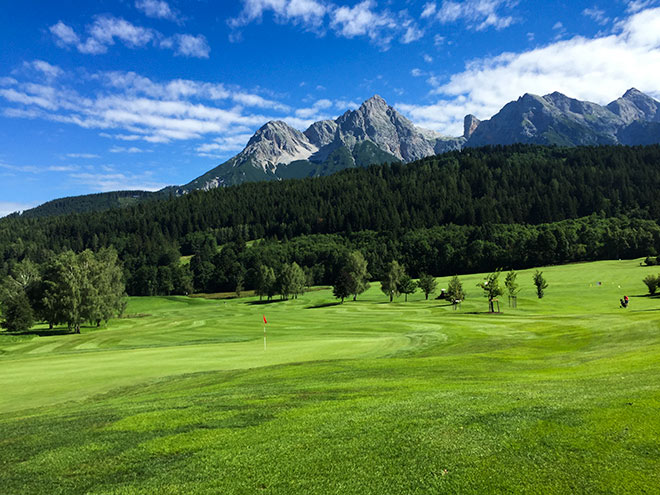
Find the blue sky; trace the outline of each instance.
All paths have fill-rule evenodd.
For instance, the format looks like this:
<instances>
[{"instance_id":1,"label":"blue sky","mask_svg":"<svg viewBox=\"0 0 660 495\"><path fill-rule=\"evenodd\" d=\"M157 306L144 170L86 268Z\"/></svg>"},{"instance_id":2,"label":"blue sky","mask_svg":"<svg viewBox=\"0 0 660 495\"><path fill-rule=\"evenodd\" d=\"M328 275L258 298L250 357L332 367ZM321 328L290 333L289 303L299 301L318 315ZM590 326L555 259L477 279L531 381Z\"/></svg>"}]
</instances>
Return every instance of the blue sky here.
<instances>
[{"instance_id":1,"label":"blue sky","mask_svg":"<svg viewBox=\"0 0 660 495\"><path fill-rule=\"evenodd\" d=\"M579 1L471 0L410 1L402 0L218 0L110 0L58 2L3 2L0 24L0 215L59 197L121 189L158 189L166 185L186 183L242 150L252 133L270 119L281 119L302 130L315 120L334 118L377 93L420 126L460 136L464 114L472 113L483 120L525 92L544 94L557 90L573 97L607 104L633 86L655 97L660 96L660 2L644 0Z\"/></svg>"}]
</instances>

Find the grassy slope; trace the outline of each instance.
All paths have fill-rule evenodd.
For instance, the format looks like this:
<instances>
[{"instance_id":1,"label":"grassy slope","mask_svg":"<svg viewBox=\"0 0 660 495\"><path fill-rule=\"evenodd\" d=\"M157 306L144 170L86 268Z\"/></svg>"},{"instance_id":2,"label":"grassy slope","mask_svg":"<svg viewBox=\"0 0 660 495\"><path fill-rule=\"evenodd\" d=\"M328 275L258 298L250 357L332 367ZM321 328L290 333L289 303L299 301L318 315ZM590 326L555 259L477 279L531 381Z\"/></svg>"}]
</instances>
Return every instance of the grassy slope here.
<instances>
[{"instance_id":1,"label":"grassy slope","mask_svg":"<svg viewBox=\"0 0 660 495\"><path fill-rule=\"evenodd\" d=\"M375 286L357 302L332 307L329 291L313 292L296 301L257 306L245 300L215 301L181 298L133 298L128 313L151 315L112 322L108 329L83 329L82 336L0 337L0 485L5 493L430 493L507 493L511 492L546 493L657 492L660 480L660 300L643 297L642 277L658 268L641 268L638 261L613 261L547 268L544 272L550 284L544 300L534 298L530 271L520 273L519 309L496 315L480 314L488 305L475 286L480 276L461 277L469 296L461 312L454 312L441 301L425 301L419 293L406 302L388 303ZM268 316L268 351L263 351L261 313ZM622 294L632 296L629 310L617 309Z\"/></svg>"}]
</instances>

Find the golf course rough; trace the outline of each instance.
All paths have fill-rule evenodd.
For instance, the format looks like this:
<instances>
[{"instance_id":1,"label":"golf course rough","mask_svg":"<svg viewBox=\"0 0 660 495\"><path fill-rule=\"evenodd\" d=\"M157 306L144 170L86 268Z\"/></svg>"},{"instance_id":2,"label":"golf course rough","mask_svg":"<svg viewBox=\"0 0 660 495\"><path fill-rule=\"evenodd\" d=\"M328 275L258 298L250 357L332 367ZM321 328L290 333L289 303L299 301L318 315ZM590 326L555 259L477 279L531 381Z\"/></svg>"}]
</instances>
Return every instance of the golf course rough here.
<instances>
[{"instance_id":1,"label":"golf course rough","mask_svg":"<svg viewBox=\"0 0 660 495\"><path fill-rule=\"evenodd\" d=\"M460 310L419 293L389 303L376 284L356 301L336 305L330 289L309 292L296 300L259 304L258 297L225 301L172 297L131 298L125 317L100 328L84 327L80 336L38 326L28 335L0 335L0 490L3 494L44 493L140 494L169 493L660 493L660 298L648 298L642 279L658 267L641 267L638 259L543 267L549 285L543 299L537 299L530 269L519 272L518 308L510 310L505 296L500 297L501 314L488 314L488 302L476 286L485 274L460 276L468 295ZM628 309L618 308L624 294L631 298ZM449 277L438 279L438 288L446 287ZM265 351L263 314L267 316Z\"/></svg>"}]
</instances>

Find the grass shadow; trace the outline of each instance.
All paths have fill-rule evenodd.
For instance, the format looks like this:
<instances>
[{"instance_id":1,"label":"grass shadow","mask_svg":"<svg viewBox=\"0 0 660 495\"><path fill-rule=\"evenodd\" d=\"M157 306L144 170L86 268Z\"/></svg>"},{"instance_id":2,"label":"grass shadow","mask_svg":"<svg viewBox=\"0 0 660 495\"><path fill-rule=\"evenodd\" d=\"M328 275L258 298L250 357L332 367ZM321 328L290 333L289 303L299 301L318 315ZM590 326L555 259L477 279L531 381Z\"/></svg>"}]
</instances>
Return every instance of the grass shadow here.
<instances>
[{"instance_id":1,"label":"grass shadow","mask_svg":"<svg viewBox=\"0 0 660 495\"><path fill-rule=\"evenodd\" d=\"M46 329L31 329L23 331L15 332L5 331L5 335L20 336L27 336L29 335L43 337L65 335L74 335L74 332L66 328L58 327L60 328Z\"/></svg>"},{"instance_id":2,"label":"grass shadow","mask_svg":"<svg viewBox=\"0 0 660 495\"><path fill-rule=\"evenodd\" d=\"M274 304L278 303L285 302L285 300L277 299L273 299L275 300L267 300L251 301L245 302L245 304L250 305L265 305Z\"/></svg>"},{"instance_id":3,"label":"grass shadow","mask_svg":"<svg viewBox=\"0 0 660 495\"><path fill-rule=\"evenodd\" d=\"M480 311L471 311L469 312L465 311L467 312L462 312L462 314L477 315L502 315L505 313L501 311L500 312Z\"/></svg>"},{"instance_id":4,"label":"grass shadow","mask_svg":"<svg viewBox=\"0 0 660 495\"><path fill-rule=\"evenodd\" d=\"M328 302L330 303L325 303L306 307L305 309L317 309L335 306L343 304L340 302Z\"/></svg>"}]
</instances>

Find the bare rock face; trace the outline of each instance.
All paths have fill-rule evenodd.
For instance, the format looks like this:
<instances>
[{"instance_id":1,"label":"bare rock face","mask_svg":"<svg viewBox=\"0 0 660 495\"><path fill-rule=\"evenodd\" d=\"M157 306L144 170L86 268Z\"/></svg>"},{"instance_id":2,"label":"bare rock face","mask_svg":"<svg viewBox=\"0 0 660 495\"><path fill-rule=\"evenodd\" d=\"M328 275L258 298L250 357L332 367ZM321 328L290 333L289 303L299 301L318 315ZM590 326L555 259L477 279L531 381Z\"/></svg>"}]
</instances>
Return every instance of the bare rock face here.
<instances>
[{"instance_id":1,"label":"bare rock face","mask_svg":"<svg viewBox=\"0 0 660 495\"><path fill-rule=\"evenodd\" d=\"M243 151L237 157L249 157L252 161L261 165L263 169L277 167L278 164L287 164L297 160L305 160L318 150L304 134L281 121L271 121L260 128L252 137Z\"/></svg>"},{"instance_id":2,"label":"bare rock face","mask_svg":"<svg viewBox=\"0 0 660 495\"><path fill-rule=\"evenodd\" d=\"M474 115L470 114L465 116L464 121L464 133L463 135L465 139L469 139L481 122Z\"/></svg>"},{"instance_id":3,"label":"bare rock face","mask_svg":"<svg viewBox=\"0 0 660 495\"><path fill-rule=\"evenodd\" d=\"M311 143L320 148L329 144L334 141L338 127L337 122L330 120L325 120L323 121L316 122L309 127L304 133Z\"/></svg>"},{"instance_id":4,"label":"bare rock face","mask_svg":"<svg viewBox=\"0 0 660 495\"><path fill-rule=\"evenodd\" d=\"M425 131L418 128L402 115L386 103L384 99L376 95L366 101L356 111L348 111L335 121L339 128L339 138L350 150L357 144L367 140L371 141L383 150L404 162L408 162L428 156L433 155L435 142L438 136L429 136L429 131Z\"/></svg>"},{"instance_id":5,"label":"bare rock face","mask_svg":"<svg viewBox=\"0 0 660 495\"><path fill-rule=\"evenodd\" d=\"M622 119L607 108L595 103L570 98L557 92L542 96L525 94L516 101L508 103L491 119L481 122L469 138L466 146L503 145L518 143L524 143L569 146L618 144L617 133L625 124Z\"/></svg>"},{"instance_id":6,"label":"bare rock face","mask_svg":"<svg viewBox=\"0 0 660 495\"><path fill-rule=\"evenodd\" d=\"M607 105L607 108L622 119L626 124L630 124L635 121L660 122L660 103L654 99L634 88L631 88L620 98Z\"/></svg>"},{"instance_id":7,"label":"bare rock face","mask_svg":"<svg viewBox=\"0 0 660 495\"><path fill-rule=\"evenodd\" d=\"M181 190L206 189L255 180L269 180L295 176L299 177L327 173L351 166L363 166L397 160L408 162L450 150L460 149L466 140L462 137L457 138L445 137L433 131L418 128L377 95L365 101L357 110L346 112L335 120L326 120L313 123L303 134L280 121L269 122L258 130L239 154L183 187Z\"/></svg>"}]
</instances>

